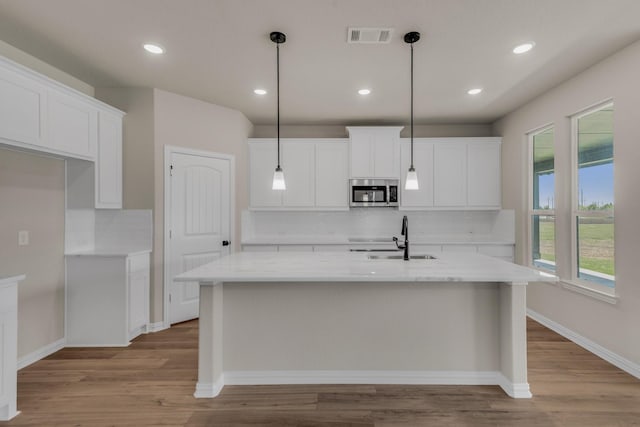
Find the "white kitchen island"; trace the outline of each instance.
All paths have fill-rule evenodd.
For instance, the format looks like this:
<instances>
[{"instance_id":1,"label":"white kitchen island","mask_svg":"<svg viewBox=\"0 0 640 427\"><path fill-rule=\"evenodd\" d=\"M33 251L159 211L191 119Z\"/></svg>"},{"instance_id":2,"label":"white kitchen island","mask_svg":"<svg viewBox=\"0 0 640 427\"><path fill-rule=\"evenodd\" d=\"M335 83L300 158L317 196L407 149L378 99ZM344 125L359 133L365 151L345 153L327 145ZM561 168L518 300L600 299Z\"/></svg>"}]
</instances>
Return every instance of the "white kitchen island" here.
<instances>
[{"instance_id":1,"label":"white kitchen island","mask_svg":"<svg viewBox=\"0 0 640 427\"><path fill-rule=\"evenodd\" d=\"M195 397L215 397L225 385L294 384L421 384L500 385L508 395L518 398L531 397L527 380L526 335L526 286L528 282L557 281L554 276L479 254L443 253L432 260L404 260L371 259L364 253L310 253L288 252L264 253L242 252L225 257L177 276L177 281L196 281L200 282L199 371Z\"/></svg>"}]
</instances>

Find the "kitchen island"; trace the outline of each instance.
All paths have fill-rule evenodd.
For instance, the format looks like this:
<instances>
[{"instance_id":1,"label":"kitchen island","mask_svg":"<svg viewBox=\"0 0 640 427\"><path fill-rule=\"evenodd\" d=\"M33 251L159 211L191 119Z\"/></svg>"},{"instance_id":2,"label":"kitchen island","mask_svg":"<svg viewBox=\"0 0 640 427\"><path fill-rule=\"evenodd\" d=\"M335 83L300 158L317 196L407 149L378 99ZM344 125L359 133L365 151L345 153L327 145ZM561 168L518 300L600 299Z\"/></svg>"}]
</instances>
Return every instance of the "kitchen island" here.
<instances>
[{"instance_id":1,"label":"kitchen island","mask_svg":"<svg viewBox=\"0 0 640 427\"><path fill-rule=\"evenodd\" d=\"M498 385L511 397L522 398L531 397L527 380L526 337L526 286L528 282L557 281L554 276L479 254L441 253L434 259L371 259L364 253L305 253L291 252L261 253L243 252L233 254L179 275L176 281L198 281L200 285L199 362L195 397L215 397L225 385L292 384L475 384Z\"/></svg>"}]
</instances>

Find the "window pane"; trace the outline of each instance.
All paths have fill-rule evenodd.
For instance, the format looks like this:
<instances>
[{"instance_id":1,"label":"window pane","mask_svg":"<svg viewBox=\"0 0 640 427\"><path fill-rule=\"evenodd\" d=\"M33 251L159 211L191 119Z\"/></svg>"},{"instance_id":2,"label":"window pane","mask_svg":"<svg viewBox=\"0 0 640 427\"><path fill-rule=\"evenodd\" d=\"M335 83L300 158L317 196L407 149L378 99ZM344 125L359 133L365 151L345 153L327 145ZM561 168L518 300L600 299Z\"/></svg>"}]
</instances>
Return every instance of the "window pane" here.
<instances>
[{"instance_id":1,"label":"window pane","mask_svg":"<svg viewBox=\"0 0 640 427\"><path fill-rule=\"evenodd\" d=\"M556 270L555 259L555 217L543 215L532 215L532 264L536 267L552 271Z\"/></svg>"},{"instance_id":2,"label":"window pane","mask_svg":"<svg viewBox=\"0 0 640 427\"><path fill-rule=\"evenodd\" d=\"M614 224L613 217L577 217L578 277L581 279L586 280L604 285L610 287L614 287L615 282L614 259Z\"/></svg>"},{"instance_id":3,"label":"window pane","mask_svg":"<svg viewBox=\"0 0 640 427\"><path fill-rule=\"evenodd\" d=\"M578 210L612 210L614 205L613 192L613 106L609 106L578 119L577 133L578 141Z\"/></svg>"},{"instance_id":4,"label":"window pane","mask_svg":"<svg viewBox=\"0 0 640 427\"><path fill-rule=\"evenodd\" d=\"M554 138L553 127L533 136L533 175L532 179L533 191L533 209L554 209Z\"/></svg>"}]
</instances>

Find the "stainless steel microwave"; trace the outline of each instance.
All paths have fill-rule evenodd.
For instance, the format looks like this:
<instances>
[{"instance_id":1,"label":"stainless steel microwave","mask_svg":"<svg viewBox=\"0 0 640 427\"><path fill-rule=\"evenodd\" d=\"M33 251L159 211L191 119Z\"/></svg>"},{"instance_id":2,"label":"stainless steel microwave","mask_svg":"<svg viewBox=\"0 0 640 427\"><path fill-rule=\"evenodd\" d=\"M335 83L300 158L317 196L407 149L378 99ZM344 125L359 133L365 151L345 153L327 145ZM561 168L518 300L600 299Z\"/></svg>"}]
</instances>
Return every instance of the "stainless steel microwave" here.
<instances>
[{"instance_id":1,"label":"stainless steel microwave","mask_svg":"<svg viewBox=\"0 0 640 427\"><path fill-rule=\"evenodd\" d=\"M350 207L396 207L399 205L398 201L398 189L399 181L395 179L352 179L349 181L350 193Z\"/></svg>"}]
</instances>

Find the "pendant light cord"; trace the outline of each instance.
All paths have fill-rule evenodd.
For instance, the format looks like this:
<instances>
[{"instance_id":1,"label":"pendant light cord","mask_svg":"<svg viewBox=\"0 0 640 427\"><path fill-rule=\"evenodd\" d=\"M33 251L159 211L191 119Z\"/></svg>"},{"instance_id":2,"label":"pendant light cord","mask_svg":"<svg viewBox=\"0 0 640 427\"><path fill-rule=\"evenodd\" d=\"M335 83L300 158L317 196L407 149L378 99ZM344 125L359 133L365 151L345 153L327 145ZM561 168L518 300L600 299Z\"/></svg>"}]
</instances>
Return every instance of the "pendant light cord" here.
<instances>
[{"instance_id":1,"label":"pendant light cord","mask_svg":"<svg viewBox=\"0 0 640 427\"><path fill-rule=\"evenodd\" d=\"M414 170L413 157L414 152L413 147L413 143L414 135L413 137L414 125L414 110L413 112L414 107L413 92L414 92L413 85L414 78L413 77L414 73L413 56L413 43L411 43L411 101L411 118L410 116L411 121L410 125L411 139L411 162L410 169Z\"/></svg>"},{"instance_id":2,"label":"pendant light cord","mask_svg":"<svg viewBox=\"0 0 640 427\"><path fill-rule=\"evenodd\" d=\"M277 52L277 169L280 169L280 115L279 88L279 42L276 42Z\"/></svg>"}]
</instances>

